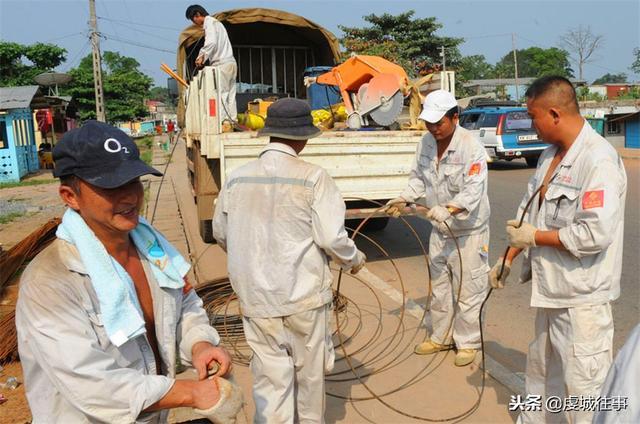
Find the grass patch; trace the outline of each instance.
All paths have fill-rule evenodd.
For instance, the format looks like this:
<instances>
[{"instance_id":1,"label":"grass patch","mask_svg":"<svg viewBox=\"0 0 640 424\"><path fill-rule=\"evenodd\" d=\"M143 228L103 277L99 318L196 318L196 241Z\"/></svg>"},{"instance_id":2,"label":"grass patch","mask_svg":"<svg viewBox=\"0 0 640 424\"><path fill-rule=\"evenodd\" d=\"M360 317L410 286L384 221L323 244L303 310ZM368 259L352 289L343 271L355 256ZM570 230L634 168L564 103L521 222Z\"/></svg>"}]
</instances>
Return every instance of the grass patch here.
<instances>
[{"instance_id":1,"label":"grass patch","mask_svg":"<svg viewBox=\"0 0 640 424\"><path fill-rule=\"evenodd\" d=\"M140 151L140 156L141 160L145 162L147 165L151 165L153 157L153 137L144 137L135 141Z\"/></svg>"},{"instance_id":2,"label":"grass patch","mask_svg":"<svg viewBox=\"0 0 640 424\"><path fill-rule=\"evenodd\" d=\"M142 149L142 148L151 149L153 144L153 137L149 136L147 136L140 139L136 140L138 147Z\"/></svg>"},{"instance_id":3,"label":"grass patch","mask_svg":"<svg viewBox=\"0 0 640 424\"><path fill-rule=\"evenodd\" d=\"M152 160L153 156L153 152L151 150L147 150L142 152L140 158L141 156L142 161L144 161L147 165L151 165Z\"/></svg>"},{"instance_id":4,"label":"grass patch","mask_svg":"<svg viewBox=\"0 0 640 424\"><path fill-rule=\"evenodd\" d=\"M25 215L25 212L12 212L5 215L0 215L0 224L4 225L9 223L14 220Z\"/></svg>"},{"instance_id":5,"label":"grass patch","mask_svg":"<svg viewBox=\"0 0 640 424\"><path fill-rule=\"evenodd\" d=\"M0 189L7 188L19 187L28 186L35 186L37 185L52 184L60 181L54 178L55 179L38 179L28 180L17 182L4 183L0 183Z\"/></svg>"}]
</instances>

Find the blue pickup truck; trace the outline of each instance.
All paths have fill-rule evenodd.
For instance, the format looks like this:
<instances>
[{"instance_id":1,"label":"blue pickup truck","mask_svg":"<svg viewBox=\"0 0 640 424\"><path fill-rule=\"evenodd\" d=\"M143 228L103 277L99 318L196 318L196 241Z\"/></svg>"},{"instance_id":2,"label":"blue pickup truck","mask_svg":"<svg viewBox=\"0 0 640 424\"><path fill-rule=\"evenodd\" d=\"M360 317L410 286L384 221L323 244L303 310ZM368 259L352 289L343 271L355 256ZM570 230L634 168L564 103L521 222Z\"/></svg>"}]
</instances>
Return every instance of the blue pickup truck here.
<instances>
[{"instance_id":1,"label":"blue pickup truck","mask_svg":"<svg viewBox=\"0 0 640 424\"><path fill-rule=\"evenodd\" d=\"M528 166L535 167L541 153L548 145L539 139L525 107L496 103L491 103L484 105L478 105L464 110L460 115L460 125L474 133L484 145L487 156L489 162L501 159L509 161L520 158L524 158Z\"/></svg>"}]
</instances>

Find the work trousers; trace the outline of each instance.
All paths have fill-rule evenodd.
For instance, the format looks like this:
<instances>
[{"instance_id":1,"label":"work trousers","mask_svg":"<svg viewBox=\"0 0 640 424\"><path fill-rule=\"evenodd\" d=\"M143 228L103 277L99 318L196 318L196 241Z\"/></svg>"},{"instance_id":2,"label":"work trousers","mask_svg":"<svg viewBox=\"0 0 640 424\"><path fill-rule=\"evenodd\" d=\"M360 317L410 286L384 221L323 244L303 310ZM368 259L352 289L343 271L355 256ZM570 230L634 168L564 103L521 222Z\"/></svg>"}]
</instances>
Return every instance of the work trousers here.
<instances>
[{"instance_id":1,"label":"work trousers","mask_svg":"<svg viewBox=\"0 0 640 424\"><path fill-rule=\"evenodd\" d=\"M462 260L462 280L460 276L460 258L454 239L445 237L441 232L434 228L431 233L429 244L430 269L432 278L432 296L430 308L433 329L431 337L432 341L442 344L451 344L453 341L458 349L479 349L481 345L480 338L479 315L481 305L489 290L488 275L489 270L488 257L489 229L479 233L457 238ZM456 301L460 284L462 284L460 291L459 302Z\"/></svg>"},{"instance_id":2,"label":"work trousers","mask_svg":"<svg viewBox=\"0 0 640 424\"><path fill-rule=\"evenodd\" d=\"M221 120L230 119L237 122L236 88L237 70L237 65L235 61L230 61L217 66L220 72L220 79L219 83L221 96L220 100L223 104L220 110Z\"/></svg>"},{"instance_id":3,"label":"work trousers","mask_svg":"<svg viewBox=\"0 0 640 424\"><path fill-rule=\"evenodd\" d=\"M325 389L324 373L332 369L335 357L330 328L331 308L328 304L319 308L288 316L273 318L243 318L243 326L247 341L253 352L250 368L253 376L253 395L256 409L254 423L282 424L287 423L324 423Z\"/></svg>"},{"instance_id":4,"label":"work trousers","mask_svg":"<svg viewBox=\"0 0 640 424\"><path fill-rule=\"evenodd\" d=\"M613 322L610 303L600 305L568 308L538 308L535 325L535 338L529 346L526 369L526 393L530 396L541 396L541 407L539 411L523 411L519 417L518 423L555 423L559 422L582 423L592 423L593 411L580 411L566 405L558 412L547 411L546 404L548 397L557 397L564 403L569 396L584 397L599 396L612 361ZM578 409L586 409L578 405Z\"/></svg>"}]
</instances>

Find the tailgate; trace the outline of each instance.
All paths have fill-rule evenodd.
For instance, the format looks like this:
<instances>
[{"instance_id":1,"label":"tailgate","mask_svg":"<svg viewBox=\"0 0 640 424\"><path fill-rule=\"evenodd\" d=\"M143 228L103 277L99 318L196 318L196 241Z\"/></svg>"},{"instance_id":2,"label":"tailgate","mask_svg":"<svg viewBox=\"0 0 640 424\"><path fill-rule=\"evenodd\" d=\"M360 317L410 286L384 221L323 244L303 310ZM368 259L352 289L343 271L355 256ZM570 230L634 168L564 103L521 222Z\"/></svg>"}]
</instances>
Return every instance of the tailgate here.
<instances>
[{"instance_id":1,"label":"tailgate","mask_svg":"<svg viewBox=\"0 0 640 424\"><path fill-rule=\"evenodd\" d=\"M329 132L310 140L301 154L301 158L326 169L342 192L343 197L360 197L370 199L386 199L397 197L406 188L408 177L418 144L424 133L417 131L381 131L377 132L361 131ZM228 174L238 167L257 158L268 141L268 137L257 137L255 132L220 134L221 150L222 184Z\"/></svg>"}]
</instances>

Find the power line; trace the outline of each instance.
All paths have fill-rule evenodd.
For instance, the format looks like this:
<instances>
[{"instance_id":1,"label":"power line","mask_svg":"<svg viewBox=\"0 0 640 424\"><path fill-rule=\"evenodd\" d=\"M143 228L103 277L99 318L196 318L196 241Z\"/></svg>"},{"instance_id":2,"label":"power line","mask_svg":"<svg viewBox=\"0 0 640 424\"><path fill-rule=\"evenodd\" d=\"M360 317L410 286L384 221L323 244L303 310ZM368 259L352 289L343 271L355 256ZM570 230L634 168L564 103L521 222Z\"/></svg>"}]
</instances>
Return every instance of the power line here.
<instances>
[{"instance_id":1,"label":"power line","mask_svg":"<svg viewBox=\"0 0 640 424\"><path fill-rule=\"evenodd\" d=\"M43 43L60 40L72 37L73 36L82 35L86 34L83 32L76 32L69 34L58 37L53 38L43 41Z\"/></svg>"},{"instance_id":2,"label":"power line","mask_svg":"<svg viewBox=\"0 0 640 424\"><path fill-rule=\"evenodd\" d=\"M147 35L151 36L160 40L166 41L177 44L177 39L170 39L159 36L156 34L142 30L126 24L115 21L110 22L115 31L115 28L112 23L116 23L116 24L137 32ZM119 35L116 30L116 35L119 36Z\"/></svg>"},{"instance_id":3,"label":"power line","mask_svg":"<svg viewBox=\"0 0 640 424\"><path fill-rule=\"evenodd\" d=\"M175 53L175 51L156 47L140 43L136 41L132 40L125 39L115 36L109 34L101 33L100 36L106 40L112 40L121 42L129 44L135 46L152 50L169 53Z\"/></svg>"},{"instance_id":4,"label":"power line","mask_svg":"<svg viewBox=\"0 0 640 424\"><path fill-rule=\"evenodd\" d=\"M477 36L473 36L469 37L464 36L460 37L462 38L466 41L467 40L482 39L487 38L506 37L511 36L511 34L509 33L505 33L501 34L493 34Z\"/></svg>"},{"instance_id":5,"label":"power line","mask_svg":"<svg viewBox=\"0 0 640 424\"><path fill-rule=\"evenodd\" d=\"M135 22L120 20L112 19L99 16L98 17L98 18L103 20L117 22L131 25L136 26L141 26L148 27L156 29L162 29L174 31L182 32L183 29L174 28L148 24L138 23L140 22Z\"/></svg>"},{"instance_id":6,"label":"power line","mask_svg":"<svg viewBox=\"0 0 640 424\"><path fill-rule=\"evenodd\" d=\"M90 43L90 39L88 38L85 42L85 43L78 52L71 60L67 62L69 69L71 69L75 63L77 59L81 58L86 50Z\"/></svg>"},{"instance_id":7,"label":"power line","mask_svg":"<svg viewBox=\"0 0 640 424\"><path fill-rule=\"evenodd\" d=\"M119 37L118 31L116 27L111 20L109 22L117 37ZM101 3L103 4L106 14L110 17L110 14L107 7L106 1L102 1ZM120 43L123 51L124 54L125 52L125 55L128 55L128 52L127 52L124 44Z\"/></svg>"},{"instance_id":8,"label":"power line","mask_svg":"<svg viewBox=\"0 0 640 424\"><path fill-rule=\"evenodd\" d=\"M587 62L586 61L585 66L589 66L588 65L597 67L611 72L622 73L627 73L626 71L614 70L616 69L609 68L605 66L599 65L592 62ZM540 43L538 42L516 34L516 37L534 44L535 45L539 46L541 45L545 45L545 43Z\"/></svg>"}]
</instances>

